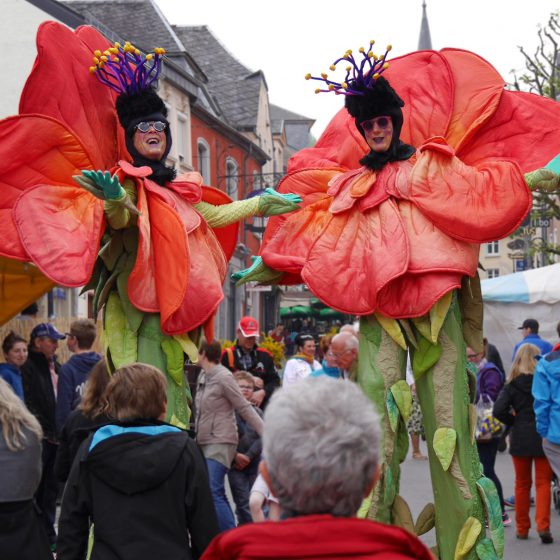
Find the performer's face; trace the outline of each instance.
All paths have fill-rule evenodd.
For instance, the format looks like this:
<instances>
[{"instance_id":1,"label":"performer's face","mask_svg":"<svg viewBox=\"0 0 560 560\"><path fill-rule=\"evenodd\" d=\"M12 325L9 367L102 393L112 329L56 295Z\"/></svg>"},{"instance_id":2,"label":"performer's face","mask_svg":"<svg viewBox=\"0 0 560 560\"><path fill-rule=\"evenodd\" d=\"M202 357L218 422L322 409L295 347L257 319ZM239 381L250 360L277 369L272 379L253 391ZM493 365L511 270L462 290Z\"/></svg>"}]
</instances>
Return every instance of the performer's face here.
<instances>
[{"instance_id":1,"label":"performer's face","mask_svg":"<svg viewBox=\"0 0 560 560\"><path fill-rule=\"evenodd\" d=\"M364 133L366 141L373 152L382 153L387 151L391 145L393 134L393 124L390 116L379 116L362 122L361 121L360 125Z\"/></svg>"},{"instance_id":2,"label":"performer's face","mask_svg":"<svg viewBox=\"0 0 560 560\"><path fill-rule=\"evenodd\" d=\"M137 151L143 156L148 159L158 161L162 159L165 153L166 147L166 140L165 127L160 131L156 130L155 125L159 128L165 124L158 121L157 122L149 121L145 123L139 123L135 131L133 139L133 144ZM146 132L143 132L139 127L145 129L146 125L150 125Z\"/></svg>"}]
</instances>

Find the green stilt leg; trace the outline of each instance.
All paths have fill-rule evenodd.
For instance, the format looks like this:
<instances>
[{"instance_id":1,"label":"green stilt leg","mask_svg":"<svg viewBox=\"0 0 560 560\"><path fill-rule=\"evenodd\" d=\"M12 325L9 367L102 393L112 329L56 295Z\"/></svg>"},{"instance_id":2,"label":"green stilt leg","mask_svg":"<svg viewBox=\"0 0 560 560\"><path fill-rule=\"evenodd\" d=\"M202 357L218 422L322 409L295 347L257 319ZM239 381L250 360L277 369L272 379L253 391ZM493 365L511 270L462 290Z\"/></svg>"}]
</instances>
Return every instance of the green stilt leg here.
<instances>
[{"instance_id":1,"label":"green stilt leg","mask_svg":"<svg viewBox=\"0 0 560 560\"><path fill-rule=\"evenodd\" d=\"M403 388L402 383L408 388L404 380L406 368L406 352L393 341L373 316L361 318L357 381L367 396L373 401L380 416L382 431L382 438L380 448L380 463L382 467L381 477L373 492L367 517L386 523L391 523L393 503L398 493L400 474L400 464L406 455L408 447L408 438L405 422L399 412L400 392Z\"/></svg>"},{"instance_id":2,"label":"green stilt leg","mask_svg":"<svg viewBox=\"0 0 560 560\"><path fill-rule=\"evenodd\" d=\"M503 555L503 528L496 526L495 497L485 484L481 484L482 471L471 430L470 415L469 385L466 367L466 350L463 336L459 306L454 298L439 335L441 354L436 363L425 372L415 372L417 393L423 416L430 461L430 467L435 503L435 518L438 555L441 560L488 558L488 550L494 548L498 559ZM492 540L485 539L485 506L491 509L489 518ZM413 364L422 362L422 348L426 348L426 344L419 344L417 349L413 351Z\"/></svg>"}]
</instances>

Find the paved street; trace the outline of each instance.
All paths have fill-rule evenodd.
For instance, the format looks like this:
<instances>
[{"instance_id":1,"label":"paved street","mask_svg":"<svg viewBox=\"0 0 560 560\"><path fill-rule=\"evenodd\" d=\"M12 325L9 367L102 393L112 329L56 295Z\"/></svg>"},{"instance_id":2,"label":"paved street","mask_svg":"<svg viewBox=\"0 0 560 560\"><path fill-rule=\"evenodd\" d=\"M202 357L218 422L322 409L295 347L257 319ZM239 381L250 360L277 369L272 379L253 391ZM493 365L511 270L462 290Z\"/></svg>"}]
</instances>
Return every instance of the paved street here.
<instances>
[{"instance_id":1,"label":"paved street","mask_svg":"<svg viewBox=\"0 0 560 560\"><path fill-rule=\"evenodd\" d=\"M521 541L516 539L515 535L514 510L507 510L512 520L512 525L505 528L505 534L506 542L504 559L509 560L558 560L560 556L560 515L554 510L551 515L551 531L555 539L553 545L542 545L536 531L532 527L528 541ZM409 458L402 464L401 493L408 503L415 519L426 503L433 500L431 490L428 462L413 460L409 452ZM513 494L514 482L513 466L511 460L511 456L507 453L498 453L496 470L503 486L504 496L509 496ZM429 546L433 546L435 542L435 532L432 530L421 538ZM531 509L532 522L534 525L534 508Z\"/></svg>"}]
</instances>

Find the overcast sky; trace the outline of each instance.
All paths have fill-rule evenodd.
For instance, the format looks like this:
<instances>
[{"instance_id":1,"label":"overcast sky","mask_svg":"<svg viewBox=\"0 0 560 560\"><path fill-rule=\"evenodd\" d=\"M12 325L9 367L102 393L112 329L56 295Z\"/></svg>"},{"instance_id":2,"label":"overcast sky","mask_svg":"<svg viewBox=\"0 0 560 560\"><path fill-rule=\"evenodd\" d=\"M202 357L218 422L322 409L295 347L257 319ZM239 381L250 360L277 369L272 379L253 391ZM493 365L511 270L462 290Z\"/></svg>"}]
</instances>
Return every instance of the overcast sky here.
<instances>
[{"instance_id":1,"label":"overcast sky","mask_svg":"<svg viewBox=\"0 0 560 560\"><path fill-rule=\"evenodd\" d=\"M343 102L342 97L329 94L314 94L315 83L303 79L307 71L317 75L348 49L356 50L375 38L379 54L389 42L393 45L393 56L398 56L417 49L422 13L422 0L367 0L360 3L341 0L197 0L156 0L168 20L178 25L207 25L215 35L238 60L251 70L263 70L267 80L270 102L317 120L312 131L317 137ZM517 46L523 46L532 53L537 44L537 29L539 24L545 26L552 11L560 9L560 0L426 0L433 48L455 47L471 50L492 63L507 82L512 80L511 69L524 69L524 60Z\"/></svg>"}]
</instances>

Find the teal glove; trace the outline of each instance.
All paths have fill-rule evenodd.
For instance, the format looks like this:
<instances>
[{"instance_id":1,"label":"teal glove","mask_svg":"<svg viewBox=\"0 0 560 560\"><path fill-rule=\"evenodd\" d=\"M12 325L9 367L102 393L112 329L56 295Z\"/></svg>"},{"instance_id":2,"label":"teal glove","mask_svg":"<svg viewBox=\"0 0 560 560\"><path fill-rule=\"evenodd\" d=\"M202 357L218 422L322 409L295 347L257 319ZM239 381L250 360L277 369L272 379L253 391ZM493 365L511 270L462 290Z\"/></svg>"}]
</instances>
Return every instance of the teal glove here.
<instances>
[{"instance_id":1,"label":"teal glove","mask_svg":"<svg viewBox=\"0 0 560 560\"><path fill-rule=\"evenodd\" d=\"M302 201L301 197L291 193L285 194L281 194L271 188L267 188L259 199L259 206L258 211L261 216L273 216L291 212L299 209L299 205Z\"/></svg>"},{"instance_id":2,"label":"teal glove","mask_svg":"<svg viewBox=\"0 0 560 560\"><path fill-rule=\"evenodd\" d=\"M262 284L273 283L281 279L283 273L270 268L265 264L260 256L252 257L253 264L247 269L236 272L231 275L231 279L235 281L238 286L250 281L255 281Z\"/></svg>"},{"instance_id":3,"label":"teal glove","mask_svg":"<svg viewBox=\"0 0 560 560\"><path fill-rule=\"evenodd\" d=\"M101 189L106 200L118 200L124 197L126 193L120 184L117 176L111 176L110 171L100 171L82 170L83 175L97 186L97 188Z\"/></svg>"}]
</instances>

